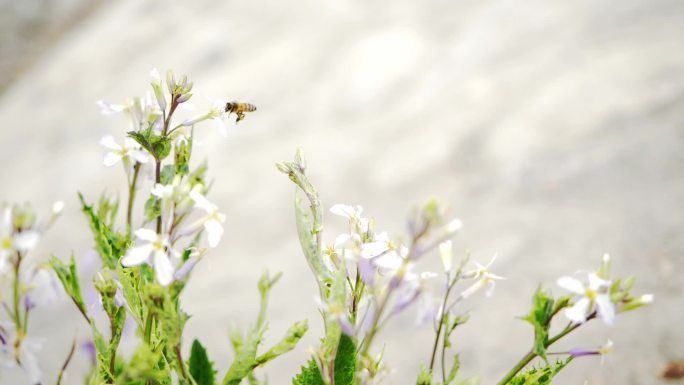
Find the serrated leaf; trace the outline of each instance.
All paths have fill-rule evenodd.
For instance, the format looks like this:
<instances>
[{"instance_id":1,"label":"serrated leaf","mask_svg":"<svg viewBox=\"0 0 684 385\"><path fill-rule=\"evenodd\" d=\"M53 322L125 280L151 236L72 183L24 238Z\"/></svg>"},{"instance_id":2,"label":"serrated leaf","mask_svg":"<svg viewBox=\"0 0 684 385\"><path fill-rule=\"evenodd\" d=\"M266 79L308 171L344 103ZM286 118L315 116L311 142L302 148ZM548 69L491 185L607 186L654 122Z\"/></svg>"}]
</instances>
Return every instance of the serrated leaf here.
<instances>
[{"instance_id":1,"label":"serrated leaf","mask_svg":"<svg viewBox=\"0 0 684 385\"><path fill-rule=\"evenodd\" d=\"M572 357L570 357L565 360L560 360L555 363L550 363L538 368L531 368L524 372L517 375L507 383L510 385L546 385L550 384L555 376L572 361Z\"/></svg>"},{"instance_id":2,"label":"serrated leaf","mask_svg":"<svg viewBox=\"0 0 684 385\"><path fill-rule=\"evenodd\" d=\"M190 374L195 381L197 385L215 385L215 376L216 372L213 367L213 363L209 359L206 350L196 338L192 344L190 357L188 362Z\"/></svg>"},{"instance_id":3,"label":"serrated leaf","mask_svg":"<svg viewBox=\"0 0 684 385\"><path fill-rule=\"evenodd\" d=\"M529 314L522 318L534 326L535 334L534 352L546 361L546 349L548 345L550 323L554 313L554 300L548 293L541 288L538 288L533 298L533 308Z\"/></svg>"},{"instance_id":4,"label":"serrated leaf","mask_svg":"<svg viewBox=\"0 0 684 385\"><path fill-rule=\"evenodd\" d=\"M301 372L293 379L292 384L295 385L326 385L323 379L319 368L314 359L312 359L308 362L308 366L301 368Z\"/></svg>"},{"instance_id":5,"label":"serrated leaf","mask_svg":"<svg viewBox=\"0 0 684 385\"><path fill-rule=\"evenodd\" d=\"M86 204L83 195L79 193L79 197L82 205L82 210L88 219L95 243L96 248L101 258L103 265L111 269L115 269L118 264L118 260L125 252L128 247L129 241L125 235L117 233L109 228L106 223L107 218L102 218L98 216L90 205Z\"/></svg>"}]
</instances>

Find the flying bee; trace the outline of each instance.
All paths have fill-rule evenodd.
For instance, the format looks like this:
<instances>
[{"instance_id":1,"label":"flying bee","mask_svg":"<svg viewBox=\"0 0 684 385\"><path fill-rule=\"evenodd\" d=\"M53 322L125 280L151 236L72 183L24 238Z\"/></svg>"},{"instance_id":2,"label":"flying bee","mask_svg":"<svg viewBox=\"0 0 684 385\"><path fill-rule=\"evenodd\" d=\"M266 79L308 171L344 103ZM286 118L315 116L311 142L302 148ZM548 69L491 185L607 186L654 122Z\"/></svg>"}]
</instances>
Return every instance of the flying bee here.
<instances>
[{"instance_id":1,"label":"flying bee","mask_svg":"<svg viewBox=\"0 0 684 385\"><path fill-rule=\"evenodd\" d=\"M236 102L228 102L225 106L225 111L230 115L231 112L237 114L236 123L244 119L244 112L251 112L256 111L257 108L253 104Z\"/></svg>"}]
</instances>

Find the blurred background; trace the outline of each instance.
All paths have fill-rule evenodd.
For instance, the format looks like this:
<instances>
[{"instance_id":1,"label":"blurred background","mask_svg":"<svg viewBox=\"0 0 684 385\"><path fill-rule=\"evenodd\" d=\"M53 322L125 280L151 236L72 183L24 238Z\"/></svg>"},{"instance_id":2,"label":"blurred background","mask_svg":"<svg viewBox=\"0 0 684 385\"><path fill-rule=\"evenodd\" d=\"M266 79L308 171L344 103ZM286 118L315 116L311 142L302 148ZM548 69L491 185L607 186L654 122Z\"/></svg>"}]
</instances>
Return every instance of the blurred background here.
<instances>
[{"instance_id":1,"label":"blurred background","mask_svg":"<svg viewBox=\"0 0 684 385\"><path fill-rule=\"evenodd\" d=\"M223 374L233 357L228 340L229 321L245 329L257 314L257 279L264 268L285 273L272 298L267 345L279 338L293 321L308 317L312 329L294 352L271 363L265 371L272 384L287 384L307 358L307 347L315 345L322 329L314 301L315 283L300 252L294 226L291 182L276 170L273 163L291 159L297 146L302 146L326 209L336 203L361 204L380 228L401 235L407 210L433 196L448 204L465 225L455 242L459 256L468 250L481 263L500 253L493 272L505 276L492 299L479 296L463 304L463 310L472 310L472 320L455 335L455 348L462 353L462 374L482 374L482 385L496 382L529 348L533 329L516 318L528 312L531 295L539 283L554 289L556 277L597 267L605 251L613 255L615 275L638 274L636 292L656 294L652 307L619 317L613 328L593 322L558 348L601 346L610 337L616 350L604 359L578 359L558 377L557 384L661 384L660 372L668 362L684 358L684 279L684 48L684 2L678 1L419 1L302 0L297 2L232 0L191 2L67 0L0 0L0 200L31 201L45 215L55 200L66 201L65 213L31 257L37 263L54 254L66 259L71 252L86 264L92 243L75 194L81 190L91 202L102 192L124 196L125 179L120 169L102 167L103 148L96 143L106 133L122 139L128 126L122 116L104 117L97 112L96 99L119 102L147 91L151 68L187 73L194 82L195 104L206 107L204 96L248 101L259 107L224 139L208 126L200 133L197 160L208 159L215 184L210 196L228 216L224 240L200 264L182 300L193 317L188 323L186 349L193 337L201 339ZM41 360L46 384L52 383L75 335L80 343L90 335L72 304L64 300L35 311L30 327L43 341ZM431 328L416 328L413 308L392 322L384 334L386 359L393 371L386 384L413 384L419 365L429 359ZM87 366L87 355L80 350L64 382L79 384ZM325 240L331 242L344 223L329 215ZM2 369L1 384L29 383L23 376ZM426 258L420 268L439 270L437 254Z\"/></svg>"}]
</instances>

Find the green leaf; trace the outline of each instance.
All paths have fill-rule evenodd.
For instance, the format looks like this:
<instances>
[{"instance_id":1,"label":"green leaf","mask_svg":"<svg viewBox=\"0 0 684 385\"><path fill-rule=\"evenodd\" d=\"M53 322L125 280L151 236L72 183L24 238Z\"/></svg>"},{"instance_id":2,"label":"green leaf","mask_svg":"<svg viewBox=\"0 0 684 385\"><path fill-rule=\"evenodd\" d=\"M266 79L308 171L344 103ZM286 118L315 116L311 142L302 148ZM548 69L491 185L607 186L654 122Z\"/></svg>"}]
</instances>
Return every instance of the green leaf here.
<instances>
[{"instance_id":1,"label":"green leaf","mask_svg":"<svg viewBox=\"0 0 684 385\"><path fill-rule=\"evenodd\" d=\"M546 361L546 349L548 345L550 324L554 314L554 299L544 290L541 287L537 289L533 298L533 308L529 314L522 318L534 326L535 334L534 352Z\"/></svg>"},{"instance_id":2,"label":"green leaf","mask_svg":"<svg viewBox=\"0 0 684 385\"><path fill-rule=\"evenodd\" d=\"M88 310L82 298L74 256L72 254L69 265L65 265L61 260L54 256L50 260L50 265L58 277L67 294L72 300L79 310L90 324L91 321L88 315Z\"/></svg>"},{"instance_id":3,"label":"green leaf","mask_svg":"<svg viewBox=\"0 0 684 385\"><path fill-rule=\"evenodd\" d=\"M296 194L295 199L295 212L296 226L301 247L308 263L316 278L321 282L329 278L330 274L321 257L320 246L316 232L313 226L312 215L311 211L304 207L303 199Z\"/></svg>"},{"instance_id":4,"label":"green leaf","mask_svg":"<svg viewBox=\"0 0 684 385\"><path fill-rule=\"evenodd\" d=\"M421 365L418 377L416 381L416 385L432 385L432 372L428 370L427 369L422 363Z\"/></svg>"},{"instance_id":5,"label":"green leaf","mask_svg":"<svg viewBox=\"0 0 684 385\"><path fill-rule=\"evenodd\" d=\"M198 385L215 385L215 376L216 372L213 367L213 363L209 359L206 350L196 338L192 345L190 357L188 362L190 374Z\"/></svg>"},{"instance_id":6,"label":"green leaf","mask_svg":"<svg viewBox=\"0 0 684 385\"><path fill-rule=\"evenodd\" d=\"M299 341L304 335L308 329L308 324L306 320L304 320L294 324L287 332L284 338L265 353L260 356L256 359L256 365L261 366L283 354L284 354L294 349ZM233 345L238 346L239 342L234 340Z\"/></svg>"},{"instance_id":7,"label":"green leaf","mask_svg":"<svg viewBox=\"0 0 684 385\"><path fill-rule=\"evenodd\" d=\"M572 361L572 356L564 360L559 360L555 363L550 363L538 368L532 368L516 376L507 383L510 385L546 385L550 384L553 378L566 366Z\"/></svg>"},{"instance_id":8,"label":"green leaf","mask_svg":"<svg viewBox=\"0 0 684 385\"><path fill-rule=\"evenodd\" d=\"M457 376L458 372L460 368L460 358L459 354L455 354L454 356L454 360L451 368L445 385L449 384L455 380Z\"/></svg>"},{"instance_id":9,"label":"green leaf","mask_svg":"<svg viewBox=\"0 0 684 385\"><path fill-rule=\"evenodd\" d=\"M242 348L229 369L223 380L223 385L239 385L243 379L249 375L256 366L256 358L257 348L262 339L265 328L253 330L247 334L248 335Z\"/></svg>"},{"instance_id":10,"label":"green leaf","mask_svg":"<svg viewBox=\"0 0 684 385\"><path fill-rule=\"evenodd\" d=\"M145 216L148 221L151 221L157 218L161 213L161 200L154 195L150 195L150 196L145 203L144 208Z\"/></svg>"},{"instance_id":11,"label":"green leaf","mask_svg":"<svg viewBox=\"0 0 684 385\"><path fill-rule=\"evenodd\" d=\"M112 230L106 225L107 219L97 215L91 206L87 205L82 194L78 193L82 206L82 210L88 219L94 239L97 250L101 258L103 265L111 269L115 269L118 264L119 258L124 254L128 247L129 241L127 237Z\"/></svg>"},{"instance_id":12,"label":"green leaf","mask_svg":"<svg viewBox=\"0 0 684 385\"><path fill-rule=\"evenodd\" d=\"M320 370L317 364L313 358L308 363L308 367L302 367L300 372L293 380L292 385L326 385L321 375Z\"/></svg>"},{"instance_id":13,"label":"green leaf","mask_svg":"<svg viewBox=\"0 0 684 385\"><path fill-rule=\"evenodd\" d=\"M335 385L350 385L354 383L356 364L356 346L352 338L342 333L340 339L335 359L334 381Z\"/></svg>"},{"instance_id":14,"label":"green leaf","mask_svg":"<svg viewBox=\"0 0 684 385\"><path fill-rule=\"evenodd\" d=\"M165 185L171 183L175 175L175 169L174 165L166 165L161 169L160 176L160 183Z\"/></svg>"},{"instance_id":15,"label":"green leaf","mask_svg":"<svg viewBox=\"0 0 684 385\"><path fill-rule=\"evenodd\" d=\"M174 155L175 173L179 175L187 175L189 172L189 163L192 151L192 147L193 141L191 133L191 137L186 141L179 141L175 148Z\"/></svg>"}]
</instances>

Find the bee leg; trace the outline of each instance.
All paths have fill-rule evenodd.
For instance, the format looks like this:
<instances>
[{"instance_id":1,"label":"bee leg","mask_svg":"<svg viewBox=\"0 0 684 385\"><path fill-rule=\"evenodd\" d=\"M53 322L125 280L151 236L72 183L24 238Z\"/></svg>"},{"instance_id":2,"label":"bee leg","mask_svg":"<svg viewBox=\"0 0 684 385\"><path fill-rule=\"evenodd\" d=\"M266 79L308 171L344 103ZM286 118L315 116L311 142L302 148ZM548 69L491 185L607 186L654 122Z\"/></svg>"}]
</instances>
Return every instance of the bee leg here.
<instances>
[{"instance_id":1,"label":"bee leg","mask_svg":"<svg viewBox=\"0 0 684 385\"><path fill-rule=\"evenodd\" d=\"M237 123L244 119L245 116L244 115L242 112L237 112L236 115L237 115L236 122Z\"/></svg>"}]
</instances>

